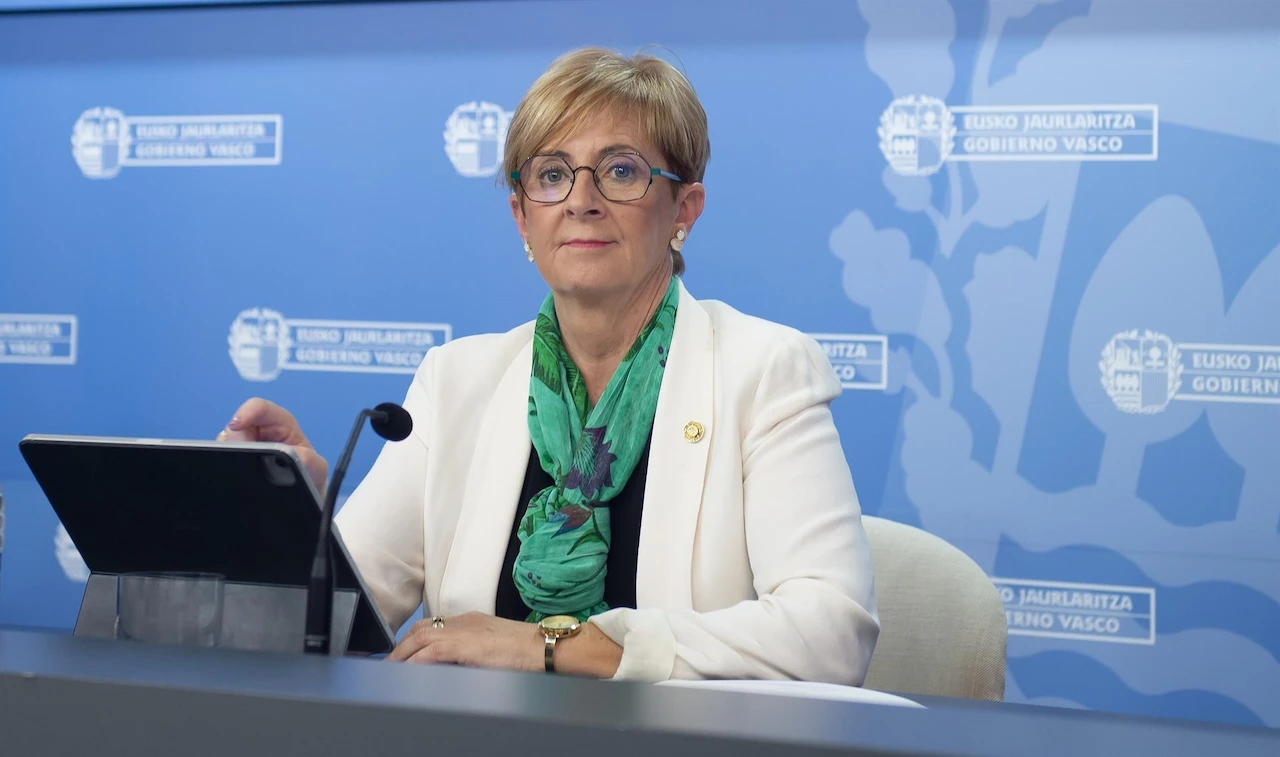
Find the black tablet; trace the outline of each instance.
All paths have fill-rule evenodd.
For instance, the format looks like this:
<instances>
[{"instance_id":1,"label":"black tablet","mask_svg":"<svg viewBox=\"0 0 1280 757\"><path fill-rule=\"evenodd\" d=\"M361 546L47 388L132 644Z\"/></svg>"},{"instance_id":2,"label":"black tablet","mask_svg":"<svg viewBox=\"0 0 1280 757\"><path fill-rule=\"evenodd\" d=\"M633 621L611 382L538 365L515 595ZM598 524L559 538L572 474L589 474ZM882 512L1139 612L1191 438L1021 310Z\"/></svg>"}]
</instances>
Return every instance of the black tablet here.
<instances>
[{"instance_id":1,"label":"black tablet","mask_svg":"<svg viewBox=\"0 0 1280 757\"><path fill-rule=\"evenodd\" d=\"M71 436L29 435L18 444L25 460L91 572L113 574L141 571L219 572L230 582L307 586L320 522L321 500L295 452L287 445L267 443L192 441ZM373 655L391 650L395 636L377 608L335 528L331 533L335 588L355 590L359 595L348 651Z\"/></svg>"}]
</instances>

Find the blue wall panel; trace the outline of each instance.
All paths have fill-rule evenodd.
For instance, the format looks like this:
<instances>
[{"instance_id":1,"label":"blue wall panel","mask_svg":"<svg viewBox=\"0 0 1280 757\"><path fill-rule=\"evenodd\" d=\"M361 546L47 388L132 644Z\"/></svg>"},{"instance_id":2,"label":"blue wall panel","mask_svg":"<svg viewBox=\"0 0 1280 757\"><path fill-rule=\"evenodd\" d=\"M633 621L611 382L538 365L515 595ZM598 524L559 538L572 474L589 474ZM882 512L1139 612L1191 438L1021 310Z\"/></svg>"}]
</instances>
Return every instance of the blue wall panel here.
<instances>
[{"instance_id":1,"label":"blue wall panel","mask_svg":"<svg viewBox=\"0 0 1280 757\"><path fill-rule=\"evenodd\" d=\"M998 581L1010 620L1010 700L1280 726L1280 475L1274 422L1280 418L1280 234L1274 189L1280 177L1280 4L1259 2L1080 0L726 2L497 0L485 2L313 5L0 15L0 393L0 476L8 506L0 622L70 626L80 589L75 554L18 457L16 442L26 432L210 438L244 397L259 393L293 409L322 453L336 454L354 408L403 396L417 351L449 338L509 328L532 317L546 288L524 258L494 165L507 118L534 77L560 52L588 43L630 50L658 42L688 71L710 115L713 149L706 211L685 249L690 290L819 336L849 387L833 408L866 511L924 527L959 545ZM377 449L366 442L347 481L357 482Z\"/></svg>"}]
</instances>

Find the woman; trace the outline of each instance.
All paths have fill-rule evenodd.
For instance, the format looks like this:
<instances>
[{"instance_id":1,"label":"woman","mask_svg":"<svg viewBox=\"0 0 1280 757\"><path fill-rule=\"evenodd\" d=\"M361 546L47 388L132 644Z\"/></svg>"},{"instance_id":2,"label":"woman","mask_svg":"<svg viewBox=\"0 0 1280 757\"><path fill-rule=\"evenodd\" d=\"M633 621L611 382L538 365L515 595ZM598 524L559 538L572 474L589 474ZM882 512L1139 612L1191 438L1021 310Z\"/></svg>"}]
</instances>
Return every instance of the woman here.
<instances>
[{"instance_id":1,"label":"woman","mask_svg":"<svg viewBox=\"0 0 1280 757\"><path fill-rule=\"evenodd\" d=\"M694 300L680 283L684 247L704 206L703 174L710 153L705 113L687 79L660 59L585 48L562 56L536 81L512 117L505 151L511 210L527 256L551 288L535 320L506 333L465 337L429 351L403 403L415 421L410 439L388 444L338 517L338 529L384 614L396 628L423 602L427 615L394 650L390 659L558 672L654 681L672 678L783 678L860 684L878 632L870 560L852 480L828 407L841 388L817 343L794 330L738 313L720 302ZM326 468L289 413L256 398L242 405L221 438L282 441L297 446L321 488Z\"/></svg>"}]
</instances>

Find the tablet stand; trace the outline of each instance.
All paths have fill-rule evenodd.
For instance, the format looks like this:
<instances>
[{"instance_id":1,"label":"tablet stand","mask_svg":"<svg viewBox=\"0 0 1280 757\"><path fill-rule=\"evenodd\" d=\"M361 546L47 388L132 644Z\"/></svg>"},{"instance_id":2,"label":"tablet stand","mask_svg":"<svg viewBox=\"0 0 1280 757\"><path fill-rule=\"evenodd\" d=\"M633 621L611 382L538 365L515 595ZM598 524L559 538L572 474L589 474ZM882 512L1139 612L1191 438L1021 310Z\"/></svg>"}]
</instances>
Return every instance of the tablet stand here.
<instances>
[{"instance_id":1,"label":"tablet stand","mask_svg":"<svg viewBox=\"0 0 1280 757\"><path fill-rule=\"evenodd\" d=\"M223 617L219 647L273 652L302 653L303 647L307 589L299 586L238 583L227 581L224 588ZM73 633L77 636L114 639L118 580L116 574L94 573L89 576ZM330 650L331 656L341 656L348 647L358 598L357 591L340 589L334 595Z\"/></svg>"}]
</instances>

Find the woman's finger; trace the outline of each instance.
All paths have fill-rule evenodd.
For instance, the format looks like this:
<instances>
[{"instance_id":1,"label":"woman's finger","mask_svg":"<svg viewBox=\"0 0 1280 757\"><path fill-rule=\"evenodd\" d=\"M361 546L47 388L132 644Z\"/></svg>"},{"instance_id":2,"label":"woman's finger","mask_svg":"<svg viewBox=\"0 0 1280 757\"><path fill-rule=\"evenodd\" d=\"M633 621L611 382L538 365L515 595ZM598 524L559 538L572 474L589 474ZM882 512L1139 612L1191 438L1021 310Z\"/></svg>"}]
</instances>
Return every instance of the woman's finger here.
<instances>
[{"instance_id":1,"label":"woman's finger","mask_svg":"<svg viewBox=\"0 0 1280 757\"><path fill-rule=\"evenodd\" d=\"M400 641L387 656L385 660L395 662L402 662L407 660L414 654L422 648L423 644L411 634Z\"/></svg>"},{"instance_id":2,"label":"woman's finger","mask_svg":"<svg viewBox=\"0 0 1280 757\"><path fill-rule=\"evenodd\" d=\"M296 445L309 445L297 421L291 413L278 405L262 398L254 397L244 402L235 412L227 425L228 439L232 439L231 434L238 433L246 435L239 440L279 442Z\"/></svg>"},{"instance_id":3,"label":"woman's finger","mask_svg":"<svg viewBox=\"0 0 1280 757\"><path fill-rule=\"evenodd\" d=\"M257 441L253 430L234 430L224 427L224 429L215 436L217 441Z\"/></svg>"},{"instance_id":4,"label":"woman's finger","mask_svg":"<svg viewBox=\"0 0 1280 757\"><path fill-rule=\"evenodd\" d=\"M386 659L390 661L404 661L408 659L415 653L429 644L433 640L434 636L430 620L421 620L416 622L408 634L399 642Z\"/></svg>"},{"instance_id":5,"label":"woman's finger","mask_svg":"<svg viewBox=\"0 0 1280 757\"><path fill-rule=\"evenodd\" d=\"M431 650L434 645L430 645L422 648L405 660L408 663L431 663L437 661L433 659Z\"/></svg>"},{"instance_id":6,"label":"woman's finger","mask_svg":"<svg viewBox=\"0 0 1280 757\"><path fill-rule=\"evenodd\" d=\"M446 640L436 639L410 656L407 661L408 663L459 664L457 644Z\"/></svg>"}]
</instances>

